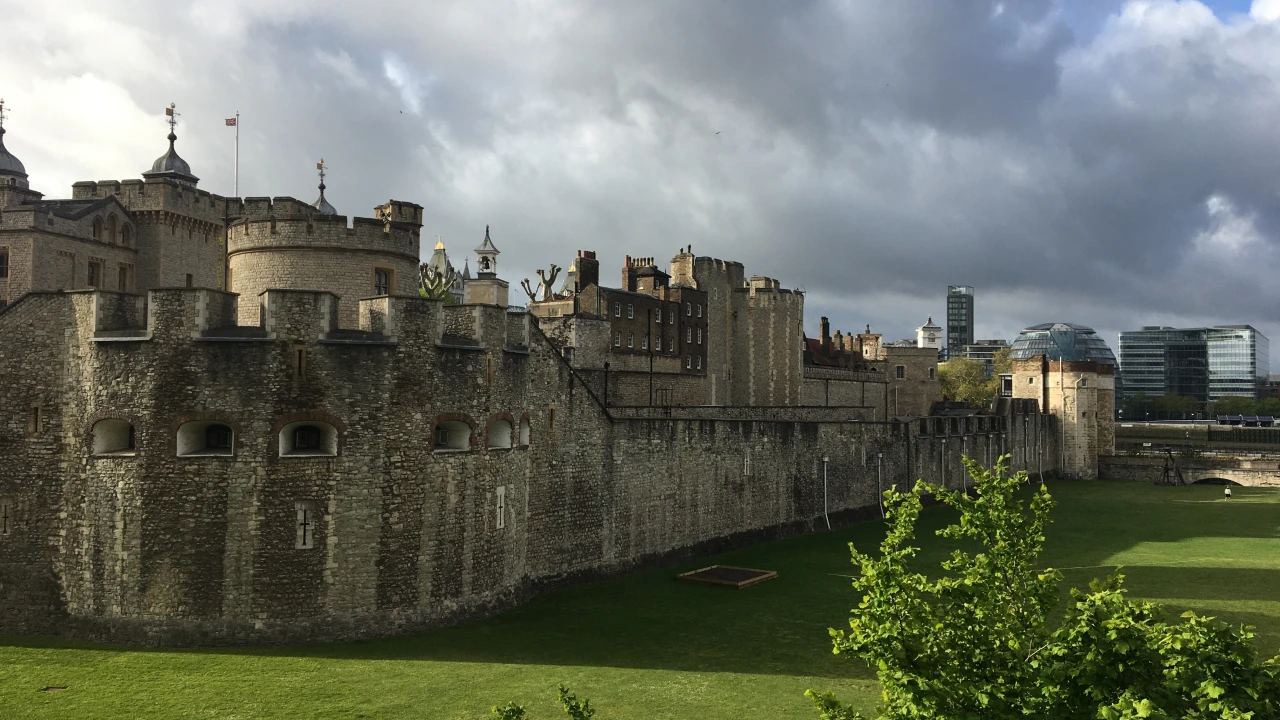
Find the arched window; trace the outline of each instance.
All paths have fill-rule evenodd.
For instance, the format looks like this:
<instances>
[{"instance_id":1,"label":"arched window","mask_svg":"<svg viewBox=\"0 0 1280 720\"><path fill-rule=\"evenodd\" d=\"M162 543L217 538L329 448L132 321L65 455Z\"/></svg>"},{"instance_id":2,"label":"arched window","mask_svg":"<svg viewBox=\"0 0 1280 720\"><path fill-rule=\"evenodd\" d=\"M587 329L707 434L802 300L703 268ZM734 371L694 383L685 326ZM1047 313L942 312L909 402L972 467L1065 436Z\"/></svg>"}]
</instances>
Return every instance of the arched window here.
<instances>
[{"instance_id":1,"label":"arched window","mask_svg":"<svg viewBox=\"0 0 1280 720\"><path fill-rule=\"evenodd\" d=\"M118 221L115 215L113 214L108 216L106 231L106 240L111 243L116 243L118 236Z\"/></svg>"},{"instance_id":2,"label":"arched window","mask_svg":"<svg viewBox=\"0 0 1280 720\"><path fill-rule=\"evenodd\" d=\"M491 421L488 425L486 433L487 435L487 447L490 449L508 449L512 447L512 440L513 430L511 422L505 419L498 418Z\"/></svg>"},{"instance_id":3,"label":"arched window","mask_svg":"<svg viewBox=\"0 0 1280 720\"><path fill-rule=\"evenodd\" d=\"M442 421L436 425L432 448L436 451L464 451L471 449L471 428L467 423L459 421Z\"/></svg>"},{"instance_id":4,"label":"arched window","mask_svg":"<svg viewBox=\"0 0 1280 720\"><path fill-rule=\"evenodd\" d=\"M101 218L95 218L93 222L92 231L92 236L95 241L103 241L103 223Z\"/></svg>"},{"instance_id":5,"label":"arched window","mask_svg":"<svg viewBox=\"0 0 1280 720\"><path fill-rule=\"evenodd\" d=\"M131 225L125 224L122 229L121 234L122 245L131 247L133 244L133 231Z\"/></svg>"},{"instance_id":6,"label":"arched window","mask_svg":"<svg viewBox=\"0 0 1280 720\"><path fill-rule=\"evenodd\" d=\"M104 419L96 422L92 428L93 455L132 455L135 451L135 432L133 427L129 422L119 419Z\"/></svg>"},{"instance_id":7,"label":"arched window","mask_svg":"<svg viewBox=\"0 0 1280 720\"><path fill-rule=\"evenodd\" d=\"M327 423L314 421L288 423L281 429L278 440L281 457L337 456L337 432L335 427Z\"/></svg>"},{"instance_id":8,"label":"arched window","mask_svg":"<svg viewBox=\"0 0 1280 720\"><path fill-rule=\"evenodd\" d=\"M531 443L531 424L528 418L527 417L520 419L519 428L519 445L522 447L528 447Z\"/></svg>"},{"instance_id":9,"label":"arched window","mask_svg":"<svg viewBox=\"0 0 1280 720\"><path fill-rule=\"evenodd\" d=\"M176 447L178 456L186 457L201 456L232 456L234 433L228 425L213 421L194 421L183 423L178 430Z\"/></svg>"}]
</instances>

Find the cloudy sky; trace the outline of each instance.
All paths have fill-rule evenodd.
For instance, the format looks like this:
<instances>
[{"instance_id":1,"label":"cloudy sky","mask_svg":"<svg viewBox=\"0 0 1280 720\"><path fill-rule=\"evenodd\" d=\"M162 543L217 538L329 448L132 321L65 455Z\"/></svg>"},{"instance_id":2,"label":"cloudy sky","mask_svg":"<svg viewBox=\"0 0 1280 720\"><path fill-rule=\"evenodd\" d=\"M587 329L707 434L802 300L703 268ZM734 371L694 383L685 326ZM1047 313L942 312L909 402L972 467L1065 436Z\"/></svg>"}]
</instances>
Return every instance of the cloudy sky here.
<instances>
[{"instance_id":1,"label":"cloudy sky","mask_svg":"<svg viewBox=\"0 0 1280 720\"><path fill-rule=\"evenodd\" d=\"M618 277L623 254L670 257L684 244L807 291L809 334L823 314L844 330L868 324L891 339L908 336L930 315L941 321L949 283L977 287L977 336L1013 338L1023 325L1062 320L1090 324L1107 336L1146 324L1254 323L1280 346L1274 283L1280 254L1280 1L935 0L891 1L648 0L644 2L221 0L217 2L95 2L0 0L0 93L11 111L5 144L25 162L35 189L63 198L74 180L137 177L165 147L164 106L179 104L179 150L210 192L233 193L233 131L223 119L242 115L240 192L314 199L318 158L331 165L327 196L344 215L366 215L391 196L425 206L424 238L441 235L456 258L476 247L491 224L503 275L513 283L554 261L565 267L577 249L598 250L609 279Z\"/></svg>"}]
</instances>

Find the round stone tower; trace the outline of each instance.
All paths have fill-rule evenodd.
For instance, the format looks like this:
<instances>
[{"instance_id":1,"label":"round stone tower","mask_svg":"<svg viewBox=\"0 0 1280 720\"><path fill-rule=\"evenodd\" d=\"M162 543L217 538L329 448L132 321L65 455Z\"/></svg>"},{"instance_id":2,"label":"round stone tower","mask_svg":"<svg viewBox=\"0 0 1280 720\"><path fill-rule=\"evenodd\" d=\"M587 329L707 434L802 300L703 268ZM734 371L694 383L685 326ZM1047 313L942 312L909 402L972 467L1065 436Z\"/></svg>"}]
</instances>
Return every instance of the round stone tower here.
<instances>
[{"instance_id":1,"label":"round stone tower","mask_svg":"<svg viewBox=\"0 0 1280 720\"><path fill-rule=\"evenodd\" d=\"M260 294L267 289L326 290L339 295L339 324L346 328L358 328L358 300L379 295L417 295L422 206L393 200L375 209L375 218L352 218L350 228L346 216L334 214L325 200L320 208L288 197L244 199L239 218L228 229L228 289L239 294L238 321L240 325L257 325L261 319Z\"/></svg>"}]
</instances>

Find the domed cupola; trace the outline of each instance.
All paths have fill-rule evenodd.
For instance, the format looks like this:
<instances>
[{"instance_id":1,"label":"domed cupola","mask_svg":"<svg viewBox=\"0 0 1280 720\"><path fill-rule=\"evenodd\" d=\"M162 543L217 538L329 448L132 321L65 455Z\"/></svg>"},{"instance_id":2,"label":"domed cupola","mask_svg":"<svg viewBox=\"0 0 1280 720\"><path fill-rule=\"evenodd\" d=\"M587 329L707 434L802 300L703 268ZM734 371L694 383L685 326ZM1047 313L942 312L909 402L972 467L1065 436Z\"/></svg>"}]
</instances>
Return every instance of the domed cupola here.
<instances>
[{"instance_id":1,"label":"domed cupola","mask_svg":"<svg viewBox=\"0 0 1280 720\"><path fill-rule=\"evenodd\" d=\"M326 174L326 170L324 160L323 159L317 164L320 180L319 186L320 195L313 205L321 215L338 215L337 210L326 199L324 194L326 187L324 180Z\"/></svg>"},{"instance_id":2,"label":"domed cupola","mask_svg":"<svg viewBox=\"0 0 1280 720\"><path fill-rule=\"evenodd\" d=\"M175 144L177 137L174 131L177 120L176 106L172 104L166 110L166 115L171 128L168 138L169 142L169 150L154 162L150 171L142 173L145 179L166 178L175 180L183 184L194 186L198 183L198 178L192 174L189 164L178 155L175 148Z\"/></svg>"},{"instance_id":3,"label":"domed cupola","mask_svg":"<svg viewBox=\"0 0 1280 720\"><path fill-rule=\"evenodd\" d=\"M3 125L4 115L4 102L0 98L0 185L16 185L27 188L27 176L24 166L20 160L6 149L3 140L5 132Z\"/></svg>"}]
</instances>

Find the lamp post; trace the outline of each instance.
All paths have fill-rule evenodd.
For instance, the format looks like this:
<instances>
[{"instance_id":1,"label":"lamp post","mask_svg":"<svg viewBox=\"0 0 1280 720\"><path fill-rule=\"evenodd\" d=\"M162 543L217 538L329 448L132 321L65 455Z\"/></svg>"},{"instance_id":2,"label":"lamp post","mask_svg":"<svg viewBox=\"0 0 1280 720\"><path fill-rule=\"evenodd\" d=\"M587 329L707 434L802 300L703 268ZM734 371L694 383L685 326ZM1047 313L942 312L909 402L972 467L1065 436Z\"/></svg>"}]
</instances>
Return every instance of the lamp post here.
<instances>
[{"instance_id":1,"label":"lamp post","mask_svg":"<svg viewBox=\"0 0 1280 720\"><path fill-rule=\"evenodd\" d=\"M823 460L823 490L824 512L824 518L829 531L831 528L828 515L828 467L829 457L824 455Z\"/></svg>"},{"instance_id":2,"label":"lamp post","mask_svg":"<svg viewBox=\"0 0 1280 720\"><path fill-rule=\"evenodd\" d=\"M604 377L605 381L604 394L604 404L607 408L609 405L609 376L610 362L605 360L604 365Z\"/></svg>"}]
</instances>

